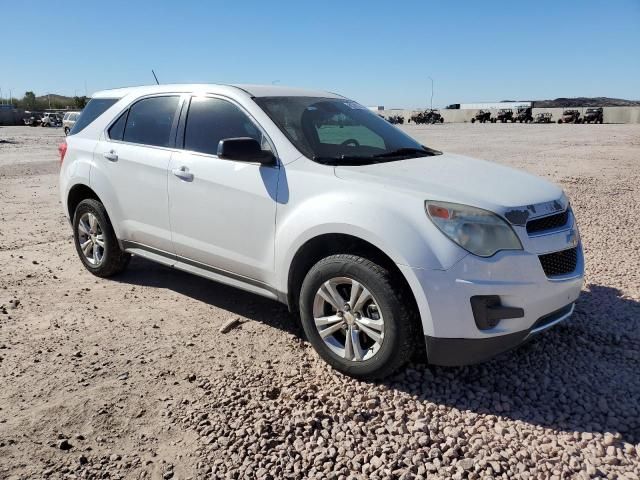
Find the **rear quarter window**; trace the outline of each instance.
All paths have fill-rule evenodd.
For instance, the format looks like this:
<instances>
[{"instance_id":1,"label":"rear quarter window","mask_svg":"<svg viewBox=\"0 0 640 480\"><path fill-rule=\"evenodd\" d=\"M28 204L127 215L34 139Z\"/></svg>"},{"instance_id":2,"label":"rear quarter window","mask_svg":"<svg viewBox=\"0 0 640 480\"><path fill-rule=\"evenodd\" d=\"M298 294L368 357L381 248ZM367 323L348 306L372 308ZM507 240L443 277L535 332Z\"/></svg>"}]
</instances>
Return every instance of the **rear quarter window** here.
<instances>
[{"instance_id":1,"label":"rear quarter window","mask_svg":"<svg viewBox=\"0 0 640 480\"><path fill-rule=\"evenodd\" d=\"M112 124L108 131L109 138L113 140L117 140L121 141L123 138L124 131L126 120L127 120L128 110L121 114L117 121Z\"/></svg>"},{"instance_id":2,"label":"rear quarter window","mask_svg":"<svg viewBox=\"0 0 640 480\"><path fill-rule=\"evenodd\" d=\"M91 99L80 114L70 133L72 135L80 132L106 111L109 108L116 103L120 99L112 98L100 98L98 99Z\"/></svg>"}]
</instances>

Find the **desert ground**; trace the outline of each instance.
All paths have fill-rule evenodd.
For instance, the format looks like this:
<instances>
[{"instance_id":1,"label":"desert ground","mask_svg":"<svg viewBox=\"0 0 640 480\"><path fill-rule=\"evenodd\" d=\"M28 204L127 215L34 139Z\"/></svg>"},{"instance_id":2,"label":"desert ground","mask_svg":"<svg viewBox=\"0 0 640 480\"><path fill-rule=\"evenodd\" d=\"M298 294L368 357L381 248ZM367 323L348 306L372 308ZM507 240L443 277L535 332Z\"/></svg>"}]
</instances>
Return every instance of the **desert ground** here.
<instances>
[{"instance_id":1,"label":"desert ground","mask_svg":"<svg viewBox=\"0 0 640 480\"><path fill-rule=\"evenodd\" d=\"M419 360L384 382L368 383L344 377L324 365L304 339L297 321L283 305L136 258L124 274L108 280L96 278L83 269L74 249L70 229L61 209L57 186L58 161L56 147L63 137L61 129L0 126L0 479L81 478L257 478L398 479L421 478L640 478L640 125L586 125L448 124L401 127L430 147L492 160L533 172L561 185L570 197L578 220L586 257L586 283L573 317L526 345L483 364L461 368L429 367ZM219 332L222 324L237 317L239 324L226 333Z\"/></svg>"}]
</instances>

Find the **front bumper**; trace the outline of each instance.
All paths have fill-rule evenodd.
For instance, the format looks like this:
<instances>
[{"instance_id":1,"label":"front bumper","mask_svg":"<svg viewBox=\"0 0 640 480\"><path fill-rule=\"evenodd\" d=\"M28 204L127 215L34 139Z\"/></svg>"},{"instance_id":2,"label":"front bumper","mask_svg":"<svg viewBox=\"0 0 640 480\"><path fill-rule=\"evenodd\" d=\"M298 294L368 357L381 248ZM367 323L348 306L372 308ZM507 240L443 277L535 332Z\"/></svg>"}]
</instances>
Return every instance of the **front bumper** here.
<instances>
[{"instance_id":1,"label":"front bumper","mask_svg":"<svg viewBox=\"0 0 640 480\"><path fill-rule=\"evenodd\" d=\"M565 320L572 315L575 305L572 303L539 319L532 328L524 331L480 339L450 338L442 338L425 336L428 361L431 364L445 366L461 366L484 362L499 354L512 349L530 340L540 333Z\"/></svg>"},{"instance_id":2,"label":"front bumper","mask_svg":"<svg viewBox=\"0 0 640 480\"><path fill-rule=\"evenodd\" d=\"M411 286L420 312L429 363L443 365L461 365L480 362L523 343L533 336L570 316L583 284L584 262L581 246L579 246L576 269L570 274L555 278L548 278L543 271L538 255L522 251L503 251L488 259L469 255L448 270L430 270L399 266ZM493 328L479 329L472 310L471 298L475 296L498 296L502 306L523 310L523 314L515 318L502 319Z\"/></svg>"}]
</instances>

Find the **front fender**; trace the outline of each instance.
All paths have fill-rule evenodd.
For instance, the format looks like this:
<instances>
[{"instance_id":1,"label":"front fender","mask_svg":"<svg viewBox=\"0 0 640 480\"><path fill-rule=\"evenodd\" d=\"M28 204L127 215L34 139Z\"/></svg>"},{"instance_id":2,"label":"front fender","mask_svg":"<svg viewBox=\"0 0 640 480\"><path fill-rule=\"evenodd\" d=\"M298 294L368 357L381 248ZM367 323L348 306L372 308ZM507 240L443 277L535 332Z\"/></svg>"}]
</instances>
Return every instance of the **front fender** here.
<instances>
[{"instance_id":1,"label":"front fender","mask_svg":"<svg viewBox=\"0 0 640 480\"><path fill-rule=\"evenodd\" d=\"M281 292L287 292L288 274L295 256L301 247L310 240L323 234L344 234L356 237L373 245L382 251L397 264L426 269L444 270L463 258L465 253L442 235L428 219L424 211L423 201L412 198L408 195L398 194L398 198L391 198L390 192L380 192L377 198L369 193L364 195L356 191L333 191L312 196L291 209L286 206L279 206L276 233L276 255L275 260L277 287Z\"/></svg>"}]
</instances>

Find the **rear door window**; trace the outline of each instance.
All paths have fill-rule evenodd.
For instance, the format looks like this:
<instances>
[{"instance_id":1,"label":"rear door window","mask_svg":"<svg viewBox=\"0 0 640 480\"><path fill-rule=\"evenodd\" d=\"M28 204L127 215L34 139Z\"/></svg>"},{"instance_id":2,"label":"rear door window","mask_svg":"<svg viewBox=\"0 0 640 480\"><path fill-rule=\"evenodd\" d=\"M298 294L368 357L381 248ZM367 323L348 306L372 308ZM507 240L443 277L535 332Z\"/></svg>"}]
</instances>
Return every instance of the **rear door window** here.
<instances>
[{"instance_id":1,"label":"rear door window","mask_svg":"<svg viewBox=\"0 0 640 480\"><path fill-rule=\"evenodd\" d=\"M162 96L143 99L131 106L127 117L122 139L127 142L155 146L166 147L170 145L170 136L179 100L179 96Z\"/></svg>"},{"instance_id":2,"label":"rear door window","mask_svg":"<svg viewBox=\"0 0 640 480\"><path fill-rule=\"evenodd\" d=\"M186 122L184 141L184 149L191 151L213 155L217 155L217 149L220 140L229 138L248 137L255 139L265 148L269 148L265 137L264 142L262 132L242 110L235 105L222 99L202 97L192 97Z\"/></svg>"},{"instance_id":3,"label":"rear door window","mask_svg":"<svg viewBox=\"0 0 640 480\"><path fill-rule=\"evenodd\" d=\"M91 99L85 107L71 130L70 134L72 135L80 132L106 111L109 108L116 103L120 99L112 98L100 98L96 99Z\"/></svg>"}]
</instances>

